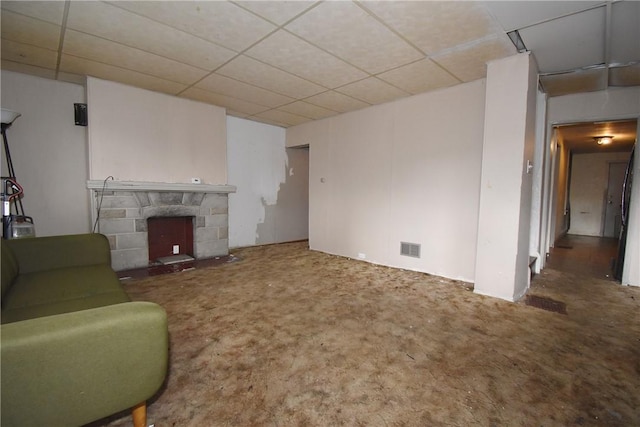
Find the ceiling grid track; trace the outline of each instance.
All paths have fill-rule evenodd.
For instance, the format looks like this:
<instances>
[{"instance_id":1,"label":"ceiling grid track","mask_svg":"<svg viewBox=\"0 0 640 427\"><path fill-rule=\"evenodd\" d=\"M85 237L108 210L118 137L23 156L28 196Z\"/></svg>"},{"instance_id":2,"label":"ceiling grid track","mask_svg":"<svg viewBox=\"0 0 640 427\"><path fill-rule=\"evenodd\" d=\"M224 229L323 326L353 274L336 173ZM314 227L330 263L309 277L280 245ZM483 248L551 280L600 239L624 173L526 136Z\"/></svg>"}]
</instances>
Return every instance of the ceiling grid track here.
<instances>
[{"instance_id":1,"label":"ceiling grid track","mask_svg":"<svg viewBox=\"0 0 640 427\"><path fill-rule=\"evenodd\" d=\"M607 87L609 84L609 69L611 65L611 60L612 26L612 2L608 1L606 4L605 15L605 38L604 49L605 73L604 77Z\"/></svg>"},{"instance_id":2,"label":"ceiling grid track","mask_svg":"<svg viewBox=\"0 0 640 427\"><path fill-rule=\"evenodd\" d=\"M56 60L55 73L55 79L58 79L60 70L59 71L63 52L64 42L66 30L66 26L70 5L70 0L66 0L64 6L62 21L59 40L57 56Z\"/></svg>"}]
</instances>

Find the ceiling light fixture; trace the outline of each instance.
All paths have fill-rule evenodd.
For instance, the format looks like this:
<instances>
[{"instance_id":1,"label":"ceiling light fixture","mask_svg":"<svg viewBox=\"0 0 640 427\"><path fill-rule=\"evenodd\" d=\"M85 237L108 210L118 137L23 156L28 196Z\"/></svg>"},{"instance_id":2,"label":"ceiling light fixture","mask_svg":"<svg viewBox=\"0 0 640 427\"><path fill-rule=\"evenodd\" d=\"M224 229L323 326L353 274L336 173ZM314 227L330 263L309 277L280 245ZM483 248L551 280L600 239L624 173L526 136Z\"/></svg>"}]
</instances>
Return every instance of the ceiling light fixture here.
<instances>
[{"instance_id":1,"label":"ceiling light fixture","mask_svg":"<svg viewBox=\"0 0 640 427\"><path fill-rule=\"evenodd\" d=\"M598 145L606 145L611 144L612 140L613 140L613 136L600 136L598 137L594 137L595 140Z\"/></svg>"}]
</instances>

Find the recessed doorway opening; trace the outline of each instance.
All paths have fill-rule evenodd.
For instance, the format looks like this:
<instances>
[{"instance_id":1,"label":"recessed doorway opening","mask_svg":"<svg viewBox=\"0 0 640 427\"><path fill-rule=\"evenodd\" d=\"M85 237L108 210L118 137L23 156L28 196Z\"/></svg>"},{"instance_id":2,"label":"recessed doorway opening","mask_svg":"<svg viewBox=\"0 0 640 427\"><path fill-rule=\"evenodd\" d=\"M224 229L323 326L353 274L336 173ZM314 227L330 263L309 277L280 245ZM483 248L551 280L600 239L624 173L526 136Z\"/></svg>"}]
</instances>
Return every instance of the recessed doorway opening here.
<instances>
[{"instance_id":1,"label":"recessed doorway opening","mask_svg":"<svg viewBox=\"0 0 640 427\"><path fill-rule=\"evenodd\" d=\"M633 149L637 136L637 119L625 120L576 123L556 126L556 140L560 160L557 165L556 209L554 238L556 250L551 254L570 260L574 257L569 254L578 255L579 251L563 249L562 244L586 243L585 253L575 259L589 262L584 257L596 250L601 251L601 255L611 257L607 263L608 277L621 280L622 269L621 265L624 261L624 237L629 223L625 224L624 215L625 204L623 200L624 186L631 186L627 181L629 168L634 156ZM611 137L611 143L606 145L598 144L598 138L605 134Z\"/></svg>"}]
</instances>

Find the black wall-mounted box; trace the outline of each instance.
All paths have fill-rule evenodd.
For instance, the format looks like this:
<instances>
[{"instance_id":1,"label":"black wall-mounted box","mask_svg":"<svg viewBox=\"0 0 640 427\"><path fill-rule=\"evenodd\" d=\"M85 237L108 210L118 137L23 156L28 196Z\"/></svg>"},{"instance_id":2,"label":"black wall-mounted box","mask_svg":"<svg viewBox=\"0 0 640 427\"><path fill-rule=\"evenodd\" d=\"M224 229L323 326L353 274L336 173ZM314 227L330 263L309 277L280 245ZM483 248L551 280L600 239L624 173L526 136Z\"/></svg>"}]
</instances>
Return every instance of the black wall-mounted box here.
<instances>
[{"instance_id":1,"label":"black wall-mounted box","mask_svg":"<svg viewBox=\"0 0 640 427\"><path fill-rule=\"evenodd\" d=\"M82 126L87 126L88 122L87 115L87 104L79 103L74 103L75 123L75 125Z\"/></svg>"}]
</instances>

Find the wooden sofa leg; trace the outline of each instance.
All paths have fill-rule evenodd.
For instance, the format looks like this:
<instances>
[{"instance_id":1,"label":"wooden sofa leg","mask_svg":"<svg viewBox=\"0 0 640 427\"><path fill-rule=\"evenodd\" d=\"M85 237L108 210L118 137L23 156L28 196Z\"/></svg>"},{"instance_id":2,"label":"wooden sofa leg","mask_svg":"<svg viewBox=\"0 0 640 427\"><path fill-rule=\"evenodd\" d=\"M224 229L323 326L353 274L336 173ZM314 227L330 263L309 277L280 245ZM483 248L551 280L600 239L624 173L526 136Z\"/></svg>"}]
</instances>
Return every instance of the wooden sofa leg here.
<instances>
[{"instance_id":1,"label":"wooden sofa leg","mask_svg":"<svg viewBox=\"0 0 640 427\"><path fill-rule=\"evenodd\" d=\"M146 406L146 402L141 402L141 403L133 407L132 410L133 423L134 427L147 427Z\"/></svg>"}]
</instances>

